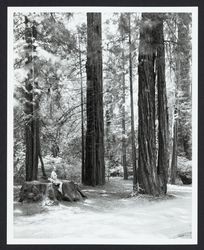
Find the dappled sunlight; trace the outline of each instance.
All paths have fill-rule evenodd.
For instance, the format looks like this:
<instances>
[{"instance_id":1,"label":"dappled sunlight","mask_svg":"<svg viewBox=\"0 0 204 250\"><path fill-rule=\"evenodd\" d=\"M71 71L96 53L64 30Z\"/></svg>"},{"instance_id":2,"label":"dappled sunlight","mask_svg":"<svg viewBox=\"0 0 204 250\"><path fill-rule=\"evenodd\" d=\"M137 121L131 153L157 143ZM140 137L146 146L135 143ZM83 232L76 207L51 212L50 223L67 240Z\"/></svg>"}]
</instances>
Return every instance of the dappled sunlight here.
<instances>
[{"instance_id":1,"label":"dappled sunlight","mask_svg":"<svg viewBox=\"0 0 204 250\"><path fill-rule=\"evenodd\" d=\"M169 195L177 190L180 194L179 198L176 197L164 199L149 199L145 196L126 198L115 197L116 193L124 189L131 193L132 189L132 181L124 181L120 178L113 178L106 184L104 189L93 193L98 187L90 189L82 189L89 198L81 202L71 203L67 202L63 202L58 206L47 207L46 214L40 210L31 215L26 215L24 207L27 204L17 206L14 210L15 215L14 224L14 234L15 238L40 238L44 238L51 239L52 237L59 238L67 238L77 242L76 236L80 234L80 242L86 241L86 237L91 237L102 242L104 240L113 239L118 242L129 241L131 242L143 239L148 236L151 239L169 239L178 237L189 238L191 230L191 187L185 186L169 186Z\"/></svg>"}]
</instances>

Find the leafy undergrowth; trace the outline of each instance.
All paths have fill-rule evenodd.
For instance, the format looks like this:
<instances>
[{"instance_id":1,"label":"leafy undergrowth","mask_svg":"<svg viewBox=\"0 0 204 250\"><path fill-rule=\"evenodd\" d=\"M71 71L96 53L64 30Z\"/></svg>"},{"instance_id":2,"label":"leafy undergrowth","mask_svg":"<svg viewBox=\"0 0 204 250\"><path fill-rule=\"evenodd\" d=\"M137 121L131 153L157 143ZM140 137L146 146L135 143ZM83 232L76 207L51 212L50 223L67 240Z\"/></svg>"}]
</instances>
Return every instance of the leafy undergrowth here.
<instances>
[{"instance_id":1,"label":"leafy undergrowth","mask_svg":"<svg viewBox=\"0 0 204 250\"><path fill-rule=\"evenodd\" d=\"M152 242L164 240L185 239L191 238L191 186L178 186L168 185L168 196L156 199L149 196L141 195L134 197L131 196L132 188L132 180L125 181L120 178L111 178L104 187L96 187L80 186L88 198L81 202L71 203L63 202L58 206L47 207L34 204L24 204L14 203L14 237L17 239L32 239L32 242L38 242L39 239L44 239L44 242L62 242L79 244L88 243L113 243L118 244L122 243L131 244L145 242Z\"/></svg>"},{"instance_id":2,"label":"leafy undergrowth","mask_svg":"<svg viewBox=\"0 0 204 250\"><path fill-rule=\"evenodd\" d=\"M180 156L178 156L178 170L181 172L191 172L192 170L192 161L187 159L187 158Z\"/></svg>"},{"instance_id":3,"label":"leafy undergrowth","mask_svg":"<svg viewBox=\"0 0 204 250\"><path fill-rule=\"evenodd\" d=\"M50 177L50 175L52 171L54 166L55 166L58 178L62 179L66 179L71 180L75 182L79 182L81 177L81 167L79 161L74 160L70 158L69 161L71 162L68 162L64 159L60 157L57 157L55 158L49 155L47 155L44 159L45 168L47 176Z\"/></svg>"}]
</instances>

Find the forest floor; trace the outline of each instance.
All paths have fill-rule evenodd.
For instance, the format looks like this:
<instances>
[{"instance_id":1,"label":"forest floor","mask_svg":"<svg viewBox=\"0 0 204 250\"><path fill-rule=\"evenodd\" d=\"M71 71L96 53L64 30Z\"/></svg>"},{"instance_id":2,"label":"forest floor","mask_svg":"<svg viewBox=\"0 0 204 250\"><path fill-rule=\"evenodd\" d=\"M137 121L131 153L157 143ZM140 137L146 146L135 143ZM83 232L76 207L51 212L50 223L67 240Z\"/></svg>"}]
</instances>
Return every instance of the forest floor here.
<instances>
[{"instance_id":1,"label":"forest floor","mask_svg":"<svg viewBox=\"0 0 204 250\"><path fill-rule=\"evenodd\" d=\"M18 202L14 202L14 238L18 239L22 238L35 240L40 239L47 239L47 243L57 240L63 242L79 244L88 243L100 243L131 244L145 242L155 242L156 240L191 239L192 205L192 189L191 185L184 186L168 185L168 197L154 199L150 197L142 195L135 197L131 197L132 185L132 180L125 181L121 178L117 177L111 179L102 187L90 187L82 186L82 190L89 197L86 200L74 203L64 202L57 206L46 207L33 204L21 204Z\"/></svg>"}]
</instances>

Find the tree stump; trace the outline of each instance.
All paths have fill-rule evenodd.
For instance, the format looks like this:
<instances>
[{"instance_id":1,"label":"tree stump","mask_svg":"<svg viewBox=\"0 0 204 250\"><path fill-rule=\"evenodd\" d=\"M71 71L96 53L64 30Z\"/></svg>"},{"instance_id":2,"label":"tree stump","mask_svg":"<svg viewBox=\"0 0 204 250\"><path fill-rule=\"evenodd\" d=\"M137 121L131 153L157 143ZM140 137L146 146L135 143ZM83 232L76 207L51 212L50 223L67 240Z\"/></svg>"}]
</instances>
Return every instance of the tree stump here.
<instances>
[{"instance_id":1,"label":"tree stump","mask_svg":"<svg viewBox=\"0 0 204 250\"><path fill-rule=\"evenodd\" d=\"M71 202L78 201L82 200L83 198L87 198L80 189L78 185L71 181L62 181L62 193L58 190L58 186L52 183L36 181L32 181L28 182L27 180L22 186L20 192L20 197L19 201L34 202L43 201L44 199L48 199L57 203L58 201L62 201L63 200Z\"/></svg>"}]
</instances>

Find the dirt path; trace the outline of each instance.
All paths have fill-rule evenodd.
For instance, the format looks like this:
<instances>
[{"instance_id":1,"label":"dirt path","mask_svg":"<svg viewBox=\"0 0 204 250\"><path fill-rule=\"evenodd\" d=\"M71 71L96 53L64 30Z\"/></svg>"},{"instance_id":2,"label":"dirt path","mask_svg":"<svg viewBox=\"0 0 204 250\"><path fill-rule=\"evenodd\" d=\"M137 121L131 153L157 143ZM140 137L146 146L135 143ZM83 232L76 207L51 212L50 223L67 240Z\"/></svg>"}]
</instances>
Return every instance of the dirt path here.
<instances>
[{"instance_id":1,"label":"dirt path","mask_svg":"<svg viewBox=\"0 0 204 250\"><path fill-rule=\"evenodd\" d=\"M37 242L41 239L51 242L57 240L61 242L81 244L82 243L137 243L148 239L151 242L168 239L172 240L176 238L181 239L187 239L191 238L191 187L187 186L169 186L169 190L170 198L154 200L145 198L141 196L137 197L131 197L132 185L132 181L125 181L119 178L114 178L102 188L100 187L82 187L84 192L88 195L88 199L83 202L71 203L64 202L57 206L46 208L33 205L21 205L15 202L14 217L14 237L17 238L31 239Z\"/></svg>"}]
</instances>

